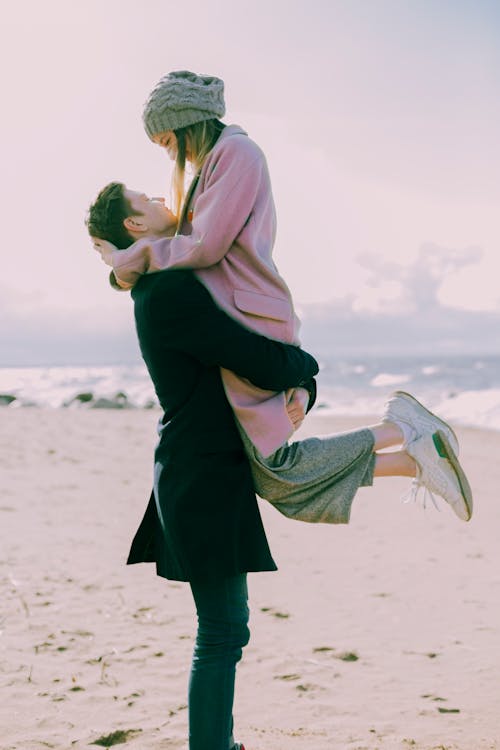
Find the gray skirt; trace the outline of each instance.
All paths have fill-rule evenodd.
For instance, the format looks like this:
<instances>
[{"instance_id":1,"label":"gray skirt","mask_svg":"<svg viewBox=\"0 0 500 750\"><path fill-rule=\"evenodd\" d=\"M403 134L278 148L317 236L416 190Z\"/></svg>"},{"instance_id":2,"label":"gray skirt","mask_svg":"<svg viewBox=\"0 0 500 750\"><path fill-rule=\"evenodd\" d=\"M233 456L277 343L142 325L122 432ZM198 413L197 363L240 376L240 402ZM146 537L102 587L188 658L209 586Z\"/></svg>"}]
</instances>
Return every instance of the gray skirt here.
<instances>
[{"instance_id":1,"label":"gray skirt","mask_svg":"<svg viewBox=\"0 0 500 750\"><path fill-rule=\"evenodd\" d=\"M241 428L239 428L252 471L256 494L269 502L284 515L293 519L313 523L323 523L340 524L349 522L352 503L359 487L372 485L375 460L373 433L368 429L361 429L320 437L309 438L283 446L266 459L259 453Z\"/></svg>"}]
</instances>

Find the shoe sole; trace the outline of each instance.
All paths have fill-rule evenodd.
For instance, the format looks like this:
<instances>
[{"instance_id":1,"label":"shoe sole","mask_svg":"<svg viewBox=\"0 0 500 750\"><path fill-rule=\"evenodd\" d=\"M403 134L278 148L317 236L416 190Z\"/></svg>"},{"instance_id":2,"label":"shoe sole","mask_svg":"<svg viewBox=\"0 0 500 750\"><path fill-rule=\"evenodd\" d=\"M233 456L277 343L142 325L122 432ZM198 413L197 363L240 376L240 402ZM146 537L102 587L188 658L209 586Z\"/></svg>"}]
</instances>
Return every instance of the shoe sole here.
<instances>
[{"instance_id":1,"label":"shoe sole","mask_svg":"<svg viewBox=\"0 0 500 750\"><path fill-rule=\"evenodd\" d=\"M450 432L456 442L457 447L459 442L456 434L449 424L440 418L428 409L412 395L410 393L403 391L396 391L391 395L397 396L415 404L428 414L431 417L444 428Z\"/></svg>"},{"instance_id":2,"label":"shoe sole","mask_svg":"<svg viewBox=\"0 0 500 750\"><path fill-rule=\"evenodd\" d=\"M471 488L463 469L445 434L441 430L437 430L432 436L433 441L438 454L442 458L446 459L450 463L452 467L459 485L461 494L463 499L467 514L467 519L460 516L461 520L469 521L472 517L473 501Z\"/></svg>"}]
</instances>

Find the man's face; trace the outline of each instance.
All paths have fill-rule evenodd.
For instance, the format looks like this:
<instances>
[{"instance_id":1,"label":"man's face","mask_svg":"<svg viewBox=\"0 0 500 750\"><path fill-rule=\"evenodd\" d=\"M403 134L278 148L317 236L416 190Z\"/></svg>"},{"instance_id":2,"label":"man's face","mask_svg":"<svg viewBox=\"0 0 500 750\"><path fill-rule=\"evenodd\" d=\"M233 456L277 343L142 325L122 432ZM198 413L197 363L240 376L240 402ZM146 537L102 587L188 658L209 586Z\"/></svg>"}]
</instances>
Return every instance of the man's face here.
<instances>
[{"instance_id":1,"label":"man's face","mask_svg":"<svg viewBox=\"0 0 500 750\"><path fill-rule=\"evenodd\" d=\"M124 192L124 196L129 202L132 208L134 214L126 220L126 227L131 233L138 232L142 234L157 235L161 236L176 226L177 220L174 214L165 206L163 198L150 198L144 193L125 188Z\"/></svg>"}]
</instances>

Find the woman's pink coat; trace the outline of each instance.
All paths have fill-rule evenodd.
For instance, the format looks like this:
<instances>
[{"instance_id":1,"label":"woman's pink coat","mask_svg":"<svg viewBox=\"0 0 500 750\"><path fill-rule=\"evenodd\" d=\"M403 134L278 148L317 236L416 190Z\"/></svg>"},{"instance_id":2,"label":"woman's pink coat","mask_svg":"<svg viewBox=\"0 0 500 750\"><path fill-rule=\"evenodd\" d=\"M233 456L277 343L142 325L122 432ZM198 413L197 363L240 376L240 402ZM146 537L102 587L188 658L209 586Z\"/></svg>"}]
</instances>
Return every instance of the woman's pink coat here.
<instances>
[{"instance_id":1,"label":"woman's pink coat","mask_svg":"<svg viewBox=\"0 0 500 750\"><path fill-rule=\"evenodd\" d=\"M290 343L298 343L299 322L294 312L290 291L278 272L272 258L276 229L276 215L267 165L263 153L240 127L234 125L226 127L204 164L196 188L184 211L179 233L175 237L156 239L141 239L125 250L118 250L113 253L113 270L121 288L130 288L141 275L169 268L191 268L211 293L218 305L247 327L271 338ZM221 369L225 390L236 416L249 438L264 457L270 455L292 435L293 427L285 410L285 394L261 390L229 370Z\"/></svg>"}]
</instances>

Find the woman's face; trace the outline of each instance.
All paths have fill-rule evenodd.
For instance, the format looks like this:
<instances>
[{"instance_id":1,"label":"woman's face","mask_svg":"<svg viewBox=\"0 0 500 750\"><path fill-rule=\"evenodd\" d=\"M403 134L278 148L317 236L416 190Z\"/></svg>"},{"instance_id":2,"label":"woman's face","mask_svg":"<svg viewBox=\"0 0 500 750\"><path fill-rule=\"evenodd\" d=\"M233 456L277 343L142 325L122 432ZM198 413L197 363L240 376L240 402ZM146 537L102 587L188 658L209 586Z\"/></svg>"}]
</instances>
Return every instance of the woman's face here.
<instances>
[{"instance_id":1,"label":"woman's face","mask_svg":"<svg viewBox=\"0 0 500 750\"><path fill-rule=\"evenodd\" d=\"M166 150L170 159L174 161L177 157L178 148L176 134L171 130L167 131L164 131L158 134L153 137L153 142L160 146ZM186 158L189 162L191 159L190 144L188 135L186 135Z\"/></svg>"}]
</instances>

